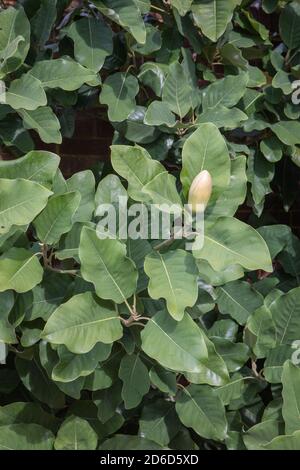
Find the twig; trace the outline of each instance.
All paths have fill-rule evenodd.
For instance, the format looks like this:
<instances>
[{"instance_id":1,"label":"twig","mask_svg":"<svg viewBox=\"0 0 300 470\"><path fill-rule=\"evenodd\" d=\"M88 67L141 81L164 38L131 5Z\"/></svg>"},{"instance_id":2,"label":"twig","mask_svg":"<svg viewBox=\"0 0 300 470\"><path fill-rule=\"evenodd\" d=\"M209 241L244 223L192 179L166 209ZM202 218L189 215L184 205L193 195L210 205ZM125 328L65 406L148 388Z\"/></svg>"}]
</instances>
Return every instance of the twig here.
<instances>
[{"instance_id":1,"label":"twig","mask_svg":"<svg viewBox=\"0 0 300 470\"><path fill-rule=\"evenodd\" d=\"M53 267L51 264L52 259L55 253L51 252L49 259L48 256L48 246L45 244L41 244L42 249L41 253L43 258L44 268L50 270L50 271L62 274L69 274L74 276L78 276L78 270L64 270L57 268Z\"/></svg>"},{"instance_id":2,"label":"twig","mask_svg":"<svg viewBox=\"0 0 300 470\"><path fill-rule=\"evenodd\" d=\"M158 251L162 248L166 247L173 243L173 242L175 239L173 235L171 238L164 241L160 243L154 247L154 250Z\"/></svg>"}]
</instances>

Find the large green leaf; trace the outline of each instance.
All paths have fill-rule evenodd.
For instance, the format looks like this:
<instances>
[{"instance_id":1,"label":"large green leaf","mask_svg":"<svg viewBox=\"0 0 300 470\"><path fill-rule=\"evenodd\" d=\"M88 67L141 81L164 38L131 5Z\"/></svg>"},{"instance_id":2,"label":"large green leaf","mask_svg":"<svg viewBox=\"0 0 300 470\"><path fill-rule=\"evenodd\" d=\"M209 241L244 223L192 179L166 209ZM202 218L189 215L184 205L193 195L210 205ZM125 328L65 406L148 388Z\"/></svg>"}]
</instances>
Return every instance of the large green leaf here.
<instances>
[{"instance_id":1,"label":"large green leaf","mask_svg":"<svg viewBox=\"0 0 300 470\"><path fill-rule=\"evenodd\" d=\"M30 45L30 23L22 7L17 9L11 7L0 12L0 55L1 59L0 72L0 78L11 72L12 72L20 67L26 58Z\"/></svg>"},{"instance_id":2,"label":"large green leaf","mask_svg":"<svg viewBox=\"0 0 300 470\"><path fill-rule=\"evenodd\" d=\"M201 113L196 120L197 124L203 123L207 123L211 122L219 128L234 129L241 126L242 122L248 119L247 115L242 111L235 107L230 109L218 103L211 108L208 108Z\"/></svg>"},{"instance_id":3,"label":"large green leaf","mask_svg":"<svg viewBox=\"0 0 300 470\"><path fill-rule=\"evenodd\" d=\"M279 254L288 243L291 238L291 230L288 226L280 224L265 226L259 227L258 231L265 240L267 244L270 251L271 257L273 259Z\"/></svg>"},{"instance_id":4,"label":"large green leaf","mask_svg":"<svg viewBox=\"0 0 300 470\"><path fill-rule=\"evenodd\" d=\"M118 122L127 119L136 106L135 98L139 90L138 81L132 74L117 72L106 79L103 85L100 97L101 104L106 104L108 107L108 114L110 121L116 121Z\"/></svg>"},{"instance_id":5,"label":"large green leaf","mask_svg":"<svg viewBox=\"0 0 300 470\"><path fill-rule=\"evenodd\" d=\"M250 355L249 350L246 344L242 343L235 343L227 339L223 338L214 338L213 341L216 350L219 355L224 361L226 365L228 370L230 373L238 371L248 360Z\"/></svg>"},{"instance_id":6,"label":"large green leaf","mask_svg":"<svg viewBox=\"0 0 300 470\"><path fill-rule=\"evenodd\" d=\"M170 106L165 102L157 101L153 101L148 108L145 114L144 123L151 126L152 125L157 126L161 125L165 125L169 127L174 127L176 120L174 114L172 114Z\"/></svg>"},{"instance_id":7,"label":"large green leaf","mask_svg":"<svg viewBox=\"0 0 300 470\"><path fill-rule=\"evenodd\" d=\"M144 291L148 285L148 278L144 270L144 264L145 258L148 254L152 252L152 248L150 243L147 240L139 239L134 240L128 237L127 244L128 256L133 260L137 268L139 274L137 288L137 293Z\"/></svg>"},{"instance_id":8,"label":"large green leaf","mask_svg":"<svg viewBox=\"0 0 300 470\"><path fill-rule=\"evenodd\" d=\"M267 444L273 439L277 437L282 431L282 423L279 422L273 419L269 419L252 427L244 434L243 439L248 450L261 450L262 447Z\"/></svg>"},{"instance_id":9,"label":"large green leaf","mask_svg":"<svg viewBox=\"0 0 300 470\"><path fill-rule=\"evenodd\" d=\"M249 283L242 281L232 281L217 289L217 302L219 310L223 314L228 314L238 322L239 324L244 325L251 314L263 304L263 297L251 287Z\"/></svg>"},{"instance_id":10,"label":"large green leaf","mask_svg":"<svg viewBox=\"0 0 300 470\"><path fill-rule=\"evenodd\" d=\"M75 90L81 87L84 83L93 82L96 78L96 73L82 66L70 58L58 58L60 59L47 60L36 62L30 72L30 74L39 80L44 88L60 88L67 91Z\"/></svg>"},{"instance_id":11,"label":"large green leaf","mask_svg":"<svg viewBox=\"0 0 300 470\"><path fill-rule=\"evenodd\" d=\"M227 283L241 278L244 276L244 272L243 268L239 265L230 265L221 271L217 271L212 268L209 263L205 260L197 259L197 265L199 273L199 277L207 283L213 286L220 286Z\"/></svg>"},{"instance_id":12,"label":"large green leaf","mask_svg":"<svg viewBox=\"0 0 300 470\"><path fill-rule=\"evenodd\" d=\"M57 3L60 3L56 0L41 0L39 8L31 19L32 31L37 45L41 50L49 39L53 26L57 17Z\"/></svg>"},{"instance_id":13,"label":"large green leaf","mask_svg":"<svg viewBox=\"0 0 300 470\"><path fill-rule=\"evenodd\" d=\"M162 210L166 212L175 213L181 213L182 209L182 203L176 185L177 182L174 176L167 172L162 172L164 173L160 173L156 176L143 187L142 193L148 195L152 203L158 206Z\"/></svg>"},{"instance_id":14,"label":"large green leaf","mask_svg":"<svg viewBox=\"0 0 300 470\"><path fill-rule=\"evenodd\" d=\"M20 293L27 292L41 282L43 275L43 269L39 262L36 254L22 248L11 248L2 255L0 259L0 292L11 289Z\"/></svg>"},{"instance_id":15,"label":"large green leaf","mask_svg":"<svg viewBox=\"0 0 300 470\"><path fill-rule=\"evenodd\" d=\"M224 405L228 405L231 401L239 398L242 394L246 385L244 383L245 381L244 377L239 373L235 373L232 377L230 381L223 385L222 385L216 389L216 393L220 398L224 404Z\"/></svg>"},{"instance_id":16,"label":"large green leaf","mask_svg":"<svg viewBox=\"0 0 300 470\"><path fill-rule=\"evenodd\" d=\"M24 156L14 160L8 161L0 161L0 178L13 179L21 178L39 183L43 186L50 187L52 183L60 161L60 158L54 153L46 151L32 151Z\"/></svg>"},{"instance_id":17,"label":"large green leaf","mask_svg":"<svg viewBox=\"0 0 300 470\"><path fill-rule=\"evenodd\" d=\"M164 254L158 253L151 253L146 258L144 268L146 273L150 279L148 290L151 297L155 299L165 298L167 302L167 307L169 312L173 318L178 321L182 320L186 307L192 307L196 302L198 296L197 275L197 268L193 256L183 250L175 250Z\"/></svg>"},{"instance_id":18,"label":"large green leaf","mask_svg":"<svg viewBox=\"0 0 300 470\"><path fill-rule=\"evenodd\" d=\"M151 440L162 446L168 445L169 443L177 433L179 431L180 423L176 414L175 408L173 403L162 400L156 400L154 403L147 405L143 408L139 425L140 434L146 438Z\"/></svg>"},{"instance_id":19,"label":"large green leaf","mask_svg":"<svg viewBox=\"0 0 300 470\"><path fill-rule=\"evenodd\" d=\"M295 340L300 339L300 286L279 297L271 304L270 309L275 326L276 332L276 341L278 345L283 344L291 344Z\"/></svg>"},{"instance_id":20,"label":"large green leaf","mask_svg":"<svg viewBox=\"0 0 300 470\"><path fill-rule=\"evenodd\" d=\"M29 74L23 74L20 79L17 79L12 82L6 94L6 103L16 110L21 109L25 109L31 111L36 109L41 106L45 106L47 103L47 98L44 90L40 81L31 75Z\"/></svg>"},{"instance_id":21,"label":"large green leaf","mask_svg":"<svg viewBox=\"0 0 300 470\"><path fill-rule=\"evenodd\" d=\"M64 398L64 394L71 397L75 399L79 399L85 382L85 378L81 377L71 382L67 383L65 382L53 381L52 377L52 373L53 369L59 360L58 355L51 344L43 340L39 344L39 361L44 369L45 374L45 378L48 378L51 385L55 385L58 390ZM45 395L44 401L47 403L52 398ZM36 393L34 389L32 393Z\"/></svg>"},{"instance_id":22,"label":"large green leaf","mask_svg":"<svg viewBox=\"0 0 300 470\"><path fill-rule=\"evenodd\" d=\"M81 418L74 416L70 416L64 421L59 430L54 443L55 450L72 450L76 451L81 450L95 450L98 442L98 438L96 433L87 421Z\"/></svg>"},{"instance_id":23,"label":"large green leaf","mask_svg":"<svg viewBox=\"0 0 300 470\"><path fill-rule=\"evenodd\" d=\"M208 339L204 332L202 333L208 353L208 357L203 359L200 366L198 371L194 373L190 372L185 373L186 378L192 383L197 384L208 384L212 386L221 386L225 384L229 381L229 376L227 367L225 362L222 357L222 352L220 356L217 352L213 342Z\"/></svg>"},{"instance_id":24,"label":"large green leaf","mask_svg":"<svg viewBox=\"0 0 300 470\"><path fill-rule=\"evenodd\" d=\"M241 3L241 0L196 0L192 5L191 9L195 23L200 27L205 36L206 36L212 41L216 42L225 31L228 24L231 21L235 7Z\"/></svg>"},{"instance_id":25,"label":"large green leaf","mask_svg":"<svg viewBox=\"0 0 300 470\"><path fill-rule=\"evenodd\" d=\"M293 145L300 144L300 122L296 121L280 121L270 126L272 130L276 135L284 144L289 145Z\"/></svg>"},{"instance_id":26,"label":"large green leaf","mask_svg":"<svg viewBox=\"0 0 300 470\"><path fill-rule=\"evenodd\" d=\"M147 368L141 360L139 355L131 354L133 355L127 355L123 357L120 364L119 375L123 383L122 392L122 397L124 401L126 410L137 407L140 403L144 395L149 391L150 385L149 373Z\"/></svg>"},{"instance_id":27,"label":"large green leaf","mask_svg":"<svg viewBox=\"0 0 300 470\"><path fill-rule=\"evenodd\" d=\"M158 162L152 159L147 151L138 146L133 147L121 145L113 145L111 148L112 152L111 155L111 159L114 170L120 175L128 181L128 193L131 198L136 200L145 202L149 199L149 195L143 193L142 191L145 185L153 180L158 174L165 172L164 167Z\"/></svg>"},{"instance_id":28,"label":"large green leaf","mask_svg":"<svg viewBox=\"0 0 300 470\"><path fill-rule=\"evenodd\" d=\"M146 31L143 19L137 1L133 0L96 0L94 3L100 11L103 14L113 21L122 26L132 34L132 35L139 43L144 44L146 40Z\"/></svg>"},{"instance_id":29,"label":"large green leaf","mask_svg":"<svg viewBox=\"0 0 300 470\"><path fill-rule=\"evenodd\" d=\"M285 434L291 434L300 430L300 369L290 361L284 363L282 377L283 389L282 393L283 399L283 405L282 412L285 423Z\"/></svg>"},{"instance_id":30,"label":"large green leaf","mask_svg":"<svg viewBox=\"0 0 300 470\"><path fill-rule=\"evenodd\" d=\"M269 443L264 445L263 448L264 450L289 451L298 451L300 447L300 431L297 431L291 435L284 435L276 437L269 442Z\"/></svg>"},{"instance_id":31,"label":"large green leaf","mask_svg":"<svg viewBox=\"0 0 300 470\"><path fill-rule=\"evenodd\" d=\"M88 227L83 227L81 234L79 250L79 256L81 263L81 272L84 279L93 283L95 287L97 295L104 299L109 299L113 300L117 303L122 303L134 293L136 289L138 274L134 264L126 255L126 246L118 240L114 239L99 239L95 230Z\"/></svg>"},{"instance_id":32,"label":"large green leaf","mask_svg":"<svg viewBox=\"0 0 300 470\"><path fill-rule=\"evenodd\" d=\"M203 385L191 385L188 387L183 389L179 394L176 401L176 410L180 419L185 426L193 429L196 433L205 438L221 441L226 437L227 431L227 424L224 406L218 396L210 387Z\"/></svg>"},{"instance_id":33,"label":"large green leaf","mask_svg":"<svg viewBox=\"0 0 300 470\"><path fill-rule=\"evenodd\" d=\"M204 235L204 247L200 250L194 251L194 257L207 260L216 271L223 270L229 265L239 264L246 269L251 270L262 269L269 272L273 271L272 265L268 248L264 240L254 228L236 219L227 217L221 217L213 226L207 229Z\"/></svg>"},{"instance_id":34,"label":"large green leaf","mask_svg":"<svg viewBox=\"0 0 300 470\"><path fill-rule=\"evenodd\" d=\"M206 211L206 220L210 222L222 216L234 216L239 206L245 201L247 190L246 160L246 159L243 155L231 160L231 173L229 185L222 193L215 202L209 205Z\"/></svg>"},{"instance_id":35,"label":"large green leaf","mask_svg":"<svg viewBox=\"0 0 300 470\"><path fill-rule=\"evenodd\" d=\"M42 283L34 288L33 287L32 294L28 299L24 308L26 321L33 321L39 318L41 318L46 321L53 312L64 300L68 295L68 290L73 281L68 274L63 274L51 271L46 271L44 274Z\"/></svg>"},{"instance_id":36,"label":"large green leaf","mask_svg":"<svg viewBox=\"0 0 300 470\"><path fill-rule=\"evenodd\" d=\"M278 258L285 272L297 278L298 274L300 274L300 242L299 238L290 232L290 233L286 235L285 240L284 247L283 251L279 254Z\"/></svg>"},{"instance_id":37,"label":"large green leaf","mask_svg":"<svg viewBox=\"0 0 300 470\"><path fill-rule=\"evenodd\" d=\"M67 35L74 41L74 55L77 61L82 65L95 72L98 72L103 66L105 58L113 52L112 32L109 26L105 24L102 19L97 19L94 17L86 17L72 23L70 27L67 30Z\"/></svg>"},{"instance_id":38,"label":"large green leaf","mask_svg":"<svg viewBox=\"0 0 300 470\"><path fill-rule=\"evenodd\" d=\"M296 1L287 4L281 13L280 18L279 24L280 32L282 38L284 42L289 49L293 49L300 46L300 4Z\"/></svg>"},{"instance_id":39,"label":"large green leaf","mask_svg":"<svg viewBox=\"0 0 300 470\"><path fill-rule=\"evenodd\" d=\"M284 344L275 347L267 352L267 357L265 361L263 370L264 376L269 383L274 384L279 384L282 382L282 378L284 365L287 361L291 359L294 351L290 345Z\"/></svg>"},{"instance_id":40,"label":"large green leaf","mask_svg":"<svg viewBox=\"0 0 300 470\"><path fill-rule=\"evenodd\" d=\"M83 354L92 350L96 343L101 342L109 344L119 339L123 333L119 318L114 308L109 304L103 303L95 300L91 292L87 292L74 296L67 302L58 307L48 320L44 329L43 334L44 339L55 344L63 344L72 352L76 354Z\"/></svg>"},{"instance_id":41,"label":"large green leaf","mask_svg":"<svg viewBox=\"0 0 300 470\"><path fill-rule=\"evenodd\" d=\"M96 191L95 198L96 208L102 204L116 204L119 202L119 198L123 197L127 201L127 192L121 182L119 176L112 174L108 175L101 180L98 186Z\"/></svg>"},{"instance_id":42,"label":"large green leaf","mask_svg":"<svg viewBox=\"0 0 300 470\"><path fill-rule=\"evenodd\" d=\"M56 432L59 422L56 417L45 411L43 409L40 405L36 403L26 402L16 402L18 401L0 407L0 426L8 425L13 424L36 424L41 426L54 432Z\"/></svg>"},{"instance_id":43,"label":"large green leaf","mask_svg":"<svg viewBox=\"0 0 300 470\"><path fill-rule=\"evenodd\" d=\"M41 450L53 450L54 435L50 431L37 424L9 424L11 425L1 426L0 441L0 450L20 451L21 450L32 450L36 451Z\"/></svg>"},{"instance_id":44,"label":"large green leaf","mask_svg":"<svg viewBox=\"0 0 300 470\"><path fill-rule=\"evenodd\" d=\"M0 293L0 341L6 343L6 344L17 343L17 339L15 333L14 327L10 324L9 319L9 315L13 307L14 303L14 296L12 291L8 291Z\"/></svg>"},{"instance_id":45,"label":"large green leaf","mask_svg":"<svg viewBox=\"0 0 300 470\"><path fill-rule=\"evenodd\" d=\"M238 75L227 75L224 79L218 80L213 83L206 88L205 89L202 94L202 104L204 111L206 111L214 109L218 109L219 105L227 107L225 108L230 108L236 105L240 100L244 96L249 79L248 73L242 73ZM225 122L225 127L227 127Z\"/></svg>"},{"instance_id":46,"label":"large green leaf","mask_svg":"<svg viewBox=\"0 0 300 470\"><path fill-rule=\"evenodd\" d=\"M87 170L76 173L70 178L66 181L68 191L77 191L81 193L81 198L79 206L72 218L72 222L87 222L91 220L95 205L94 201L95 197L95 179L93 174L91 170Z\"/></svg>"},{"instance_id":47,"label":"large green leaf","mask_svg":"<svg viewBox=\"0 0 300 470\"><path fill-rule=\"evenodd\" d=\"M22 179L16 179L12 180L8 179L0 179L0 232L5 233L14 225L24 225L29 224L46 205L51 192L44 187L35 182Z\"/></svg>"},{"instance_id":48,"label":"large green leaf","mask_svg":"<svg viewBox=\"0 0 300 470\"><path fill-rule=\"evenodd\" d=\"M38 239L45 244L51 245L57 243L62 235L70 230L73 224L73 217L80 204L81 196L78 191L70 192L60 195L55 195L50 198L46 207L45 208L34 221L34 226L36 230Z\"/></svg>"},{"instance_id":49,"label":"large green leaf","mask_svg":"<svg viewBox=\"0 0 300 470\"><path fill-rule=\"evenodd\" d=\"M276 344L275 337L275 326L270 310L264 305L256 310L248 319L244 333L245 337L245 341L253 350L255 354L258 358L265 357L268 351L273 348Z\"/></svg>"},{"instance_id":50,"label":"large green leaf","mask_svg":"<svg viewBox=\"0 0 300 470\"><path fill-rule=\"evenodd\" d=\"M60 239L59 245L59 249L55 255L57 259L62 260L66 260L72 258L79 264L79 258L78 253L79 249L80 237L83 226L87 225L90 227L95 228L95 224L91 222L87 222L83 223L75 222L70 230L65 236ZM79 277L77 280L79 281Z\"/></svg>"},{"instance_id":51,"label":"large green leaf","mask_svg":"<svg viewBox=\"0 0 300 470\"><path fill-rule=\"evenodd\" d=\"M254 207L255 211L258 216L261 214L264 204L265 196L269 194L272 190L270 184L274 176L275 169L274 164L262 159L260 154L256 153L251 153L248 157L248 168L247 172L248 180L251 184L251 190L252 196L254 203Z\"/></svg>"},{"instance_id":52,"label":"large green leaf","mask_svg":"<svg viewBox=\"0 0 300 470\"><path fill-rule=\"evenodd\" d=\"M144 352L162 365L162 366L175 371L183 371L196 373L201 371L201 361L208 357L208 353L203 334L199 327L195 323L186 312L181 322L174 321L166 311L161 311L150 318L146 326L142 332L142 348Z\"/></svg>"},{"instance_id":53,"label":"large green leaf","mask_svg":"<svg viewBox=\"0 0 300 470\"><path fill-rule=\"evenodd\" d=\"M191 9L191 6L193 2L193 0L171 0L171 5L176 8L181 16L185 16L187 12Z\"/></svg>"},{"instance_id":54,"label":"large green leaf","mask_svg":"<svg viewBox=\"0 0 300 470\"><path fill-rule=\"evenodd\" d=\"M37 131L42 141L46 143L55 143L60 144L62 141L62 137L60 131L61 126L59 120L50 107L46 106L35 109L36 110L31 111L27 111L23 109L18 111L19 114L22 118L25 129L33 129Z\"/></svg>"},{"instance_id":55,"label":"large green leaf","mask_svg":"<svg viewBox=\"0 0 300 470\"><path fill-rule=\"evenodd\" d=\"M94 372L100 361L106 360L111 351L111 344L97 343L92 350L85 354L73 354L64 346L59 346L57 350L59 358L59 362L54 366L52 373L52 377L54 381L67 382L72 382L78 378L87 376Z\"/></svg>"},{"instance_id":56,"label":"large green leaf","mask_svg":"<svg viewBox=\"0 0 300 470\"><path fill-rule=\"evenodd\" d=\"M138 77L141 82L153 90L156 96L161 96L166 74L167 74L168 70L168 65L159 63L151 62L146 61L140 68L140 71Z\"/></svg>"},{"instance_id":57,"label":"large green leaf","mask_svg":"<svg viewBox=\"0 0 300 470\"><path fill-rule=\"evenodd\" d=\"M185 141L182 154L182 166L181 179L185 194L187 194L190 186L195 177L202 171L206 170L211 174L213 185L213 196L219 195L230 184L230 162L229 153L224 139L215 125L210 123L199 125L197 130Z\"/></svg>"},{"instance_id":58,"label":"large green leaf","mask_svg":"<svg viewBox=\"0 0 300 470\"><path fill-rule=\"evenodd\" d=\"M192 94L192 90L190 86L187 78L184 72L182 65L178 63L175 63L170 65L168 74L164 83L162 94L162 100L166 103L166 107L167 107L182 119L193 107Z\"/></svg>"}]
</instances>

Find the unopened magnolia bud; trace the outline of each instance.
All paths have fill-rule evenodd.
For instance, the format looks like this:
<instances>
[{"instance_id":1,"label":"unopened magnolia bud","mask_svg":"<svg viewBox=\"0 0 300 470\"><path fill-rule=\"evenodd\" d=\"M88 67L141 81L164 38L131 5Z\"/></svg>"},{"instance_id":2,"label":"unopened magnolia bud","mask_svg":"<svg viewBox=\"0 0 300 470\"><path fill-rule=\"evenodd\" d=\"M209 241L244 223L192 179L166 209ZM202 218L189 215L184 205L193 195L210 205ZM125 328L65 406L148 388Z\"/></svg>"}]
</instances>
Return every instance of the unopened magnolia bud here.
<instances>
[{"instance_id":1,"label":"unopened magnolia bud","mask_svg":"<svg viewBox=\"0 0 300 470\"><path fill-rule=\"evenodd\" d=\"M189 195L188 202L192 207L192 211L197 212L200 210L204 210L211 196L212 190L212 179L210 173L205 170L199 173L194 179L192 183L189 191Z\"/></svg>"}]
</instances>

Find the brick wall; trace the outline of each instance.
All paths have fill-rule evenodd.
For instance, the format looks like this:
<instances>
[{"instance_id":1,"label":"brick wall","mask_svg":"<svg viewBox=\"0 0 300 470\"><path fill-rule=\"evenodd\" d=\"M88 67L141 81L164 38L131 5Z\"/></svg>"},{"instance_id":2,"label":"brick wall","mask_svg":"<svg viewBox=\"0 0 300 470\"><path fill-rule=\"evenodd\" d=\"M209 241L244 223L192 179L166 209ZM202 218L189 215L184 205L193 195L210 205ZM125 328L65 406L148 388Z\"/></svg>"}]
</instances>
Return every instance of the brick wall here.
<instances>
[{"instance_id":1,"label":"brick wall","mask_svg":"<svg viewBox=\"0 0 300 470\"><path fill-rule=\"evenodd\" d=\"M112 142L113 134L114 130L110 123L98 116L96 111L90 110L88 111L81 111L77 114L75 124L75 131L72 139L64 138L62 145L47 145L39 141L36 142L36 148L49 150L54 152L61 156L61 170L67 178L76 172L92 168L100 162L108 161L110 152L109 148Z\"/></svg>"}]
</instances>

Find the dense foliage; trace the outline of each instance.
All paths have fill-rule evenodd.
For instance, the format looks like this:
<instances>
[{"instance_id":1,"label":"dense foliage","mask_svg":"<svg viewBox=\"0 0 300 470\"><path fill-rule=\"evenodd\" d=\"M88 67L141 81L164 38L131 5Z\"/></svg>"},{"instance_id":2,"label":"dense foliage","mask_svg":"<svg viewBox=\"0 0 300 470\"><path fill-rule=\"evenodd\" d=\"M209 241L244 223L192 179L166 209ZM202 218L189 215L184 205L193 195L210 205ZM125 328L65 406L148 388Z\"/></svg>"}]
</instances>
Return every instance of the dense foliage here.
<instances>
[{"instance_id":1,"label":"dense foliage","mask_svg":"<svg viewBox=\"0 0 300 470\"><path fill-rule=\"evenodd\" d=\"M0 140L19 158L0 162L0 341L6 344L8 354L0 370L0 449L300 449L300 241L288 226L277 223L265 208L270 197L276 197L287 212L299 196L300 136L300 1L250 0L101 0L97 1L25 0L10 8L1 1L0 22L0 77L6 86L5 101L0 108ZM99 218L96 207L122 196L131 204L185 204L193 178L206 169L212 177L213 191L205 213L204 245L200 250L186 250L186 240L100 239L94 231ZM59 169L60 158L55 154L34 148L34 132L46 143L59 143L74 132L74 113L88 107L106 114L115 130L110 163L101 170L78 172L66 181ZM247 224L236 216L239 207L246 202L253 212Z\"/></svg>"}]
</instances>

